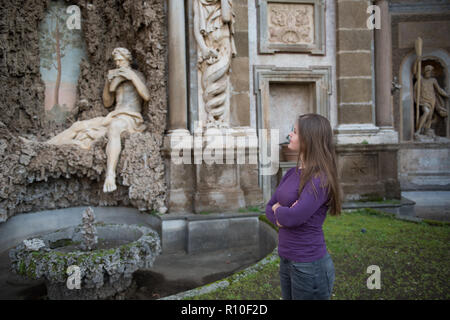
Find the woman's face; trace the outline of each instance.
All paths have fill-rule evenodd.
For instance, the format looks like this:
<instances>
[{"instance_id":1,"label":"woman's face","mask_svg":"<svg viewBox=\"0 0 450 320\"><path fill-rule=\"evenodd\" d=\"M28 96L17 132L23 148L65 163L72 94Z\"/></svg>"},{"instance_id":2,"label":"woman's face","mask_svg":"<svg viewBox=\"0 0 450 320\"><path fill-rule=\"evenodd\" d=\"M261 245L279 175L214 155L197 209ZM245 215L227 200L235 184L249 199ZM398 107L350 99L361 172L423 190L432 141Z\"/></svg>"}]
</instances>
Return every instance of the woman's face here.
<instances>
[{"instance_id":1,"label":"woman's face","mask_svg":"<svg viewBox=\"0 0 450 320\"><path fill-rule=\"evenodd\" d=\"M300 149L300 139L298 133L298 126L296 122L294 129L294 131L289 133L290 139L290 141L288 147L291 150L295 151L299 151Z\"/></svg>"}]
</instances>

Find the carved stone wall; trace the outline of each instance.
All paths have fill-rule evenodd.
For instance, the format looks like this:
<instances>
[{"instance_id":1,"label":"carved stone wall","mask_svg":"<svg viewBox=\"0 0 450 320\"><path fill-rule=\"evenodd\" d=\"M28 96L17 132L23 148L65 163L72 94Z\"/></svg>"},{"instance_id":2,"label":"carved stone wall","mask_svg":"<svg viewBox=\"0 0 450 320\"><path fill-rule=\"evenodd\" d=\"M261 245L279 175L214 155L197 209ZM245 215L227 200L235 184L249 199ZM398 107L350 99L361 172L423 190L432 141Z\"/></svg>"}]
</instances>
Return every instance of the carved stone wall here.
<instances>
[{"instance_id":1,"label":"carved stone wall","mask_svg":"<svg viewBox=\"0 0 450 320\"><path fill-rule=\"evenodd\" d=\"M143 210L157 209L163 205L166 197L163 160L160 153L166 122L166 47L165 0L108 0L97 2L82 0L67 1L67 5L77 4L81 10L81 25L85 40L88 59L82 62L78 85L77 114L60 126L45 121L44 106L44 87L39 72L38 26L50 1L34 0L0 1L0 79L3 84L0 88L0 221L4 221L14 213L81 205L132 205ZM107 114L108 110L103 107L101 96L106 71L113 66L111 52L116 47L128 47L135 60L135 67L145 75L151 95L150 101L144 105L142 113L148 129L145 133L124 137L124 147L118 168L119 186L117 191L107 196L100 191L103 172L106 166L105 141L101 141L90 151L75 150L68 146L58 148L44 145L40 142L70 126L73 122ZM19 139L19 134L36 142L25 144Z\"/></svg>"}]
</instances>

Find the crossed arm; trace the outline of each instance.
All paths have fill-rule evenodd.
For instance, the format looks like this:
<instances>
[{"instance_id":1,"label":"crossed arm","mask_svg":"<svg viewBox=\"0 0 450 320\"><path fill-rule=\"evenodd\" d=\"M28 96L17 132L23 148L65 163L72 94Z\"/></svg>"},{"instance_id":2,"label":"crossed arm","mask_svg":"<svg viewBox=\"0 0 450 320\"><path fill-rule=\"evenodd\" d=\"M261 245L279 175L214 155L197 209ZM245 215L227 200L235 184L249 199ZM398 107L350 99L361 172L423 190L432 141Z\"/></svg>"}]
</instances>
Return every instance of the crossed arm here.
<instances>
[{"instance_id":1,"label":"crossed arm","mask_svg":"<svg viewBox=\"0 0 450 320\"><path fill-rule=\"evenodd\" d=\"M279 227L283 227L284 226L279 223L276 213L276 210L280 207L282 207L280 203L279 202L275 203L272 207L272 211L274 212L274 216L276 221L276 225ZM291 208L297 204L298 200L297 200L288 208Z\"/></svg>"},{"instance_id":2,"label":"crossed arm","mask_svg":"<svg viewBox=\"0 0 450 320\"><path fill-rule=\"evenodd\" d=\"M299 198L289 207L283 206L276 201L276 192L272 197L266 207L266 215L268 219L279 227L284 227L288 228L292 227L296 227L306 222L327 200L328 196L326 190L321 190L318 184L314 184L318 193L316 198L313 192L312 182L308 182L303 190Z\"/></svg>"}]
</instances>

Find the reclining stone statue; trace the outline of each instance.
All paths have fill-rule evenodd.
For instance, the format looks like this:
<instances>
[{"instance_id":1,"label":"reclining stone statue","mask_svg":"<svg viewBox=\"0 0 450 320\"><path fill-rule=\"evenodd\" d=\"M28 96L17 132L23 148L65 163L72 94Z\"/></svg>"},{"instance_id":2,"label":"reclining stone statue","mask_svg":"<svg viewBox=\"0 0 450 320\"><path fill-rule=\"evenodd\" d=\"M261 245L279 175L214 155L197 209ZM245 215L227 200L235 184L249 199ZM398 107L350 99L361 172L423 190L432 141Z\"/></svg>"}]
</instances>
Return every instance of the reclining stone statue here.
<instances>
[{"instance_id":1,"label":"reclining stone statue","mask_svg":"<svg viewBox=\"0 0 450 320\"><path fill-rule=\"evenodd\" d=\"M92 119L76 122L69 128L47 141L47 143L55 145L72 144L78 145L81 149L89 149L94 141L106 135L109 140L106 147L107 161L106 177L103 188L104 193L116 190L116 169L121 149L121 141L120 136L123 131L127 131L131 133L138 132L143 132L146 128L141 112L142 100L149 101L150 95L145 83L145 78L140 72L131 68L130 65L132 58L131 53L125 48L115 48L112 53L117 69L109 70L105 82L103 93L103 103L106 108L111 107L116 101L116 108L105 117L97 117Z\"/></svg>"}]
</instances>

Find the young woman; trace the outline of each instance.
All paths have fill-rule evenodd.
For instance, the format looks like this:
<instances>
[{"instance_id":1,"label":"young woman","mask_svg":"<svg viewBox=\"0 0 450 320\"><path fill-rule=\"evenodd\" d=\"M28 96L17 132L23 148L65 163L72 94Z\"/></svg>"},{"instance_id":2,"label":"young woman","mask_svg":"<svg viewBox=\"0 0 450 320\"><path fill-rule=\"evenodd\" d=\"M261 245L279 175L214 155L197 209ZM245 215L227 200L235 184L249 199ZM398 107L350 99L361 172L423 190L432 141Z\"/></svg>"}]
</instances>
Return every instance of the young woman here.
<instances>
[{"instance_id":1,"label":"young woman","mask_svg":"<svg viewBox=\"0 0 450 320\"><path fill-rule=\"evenodd\" d=\"M341 194L338 180L332 130L329 121L324 117L317 114L306 114L299 117L295 124L295 129L290 135L289 149L298 151L297 165L287 171L266 207L266 215L268 219L279 227L278 253L280 257L280 276L282 295L282 299L330 299L335 277L334 265L325 243L322 226L328 212L332 215L339 215L341 208Z\"/></svg>"}]
</instances>

